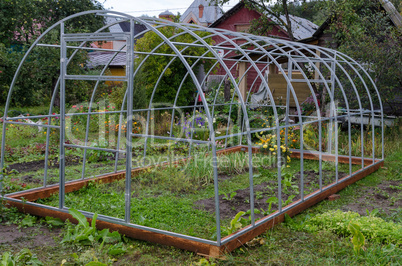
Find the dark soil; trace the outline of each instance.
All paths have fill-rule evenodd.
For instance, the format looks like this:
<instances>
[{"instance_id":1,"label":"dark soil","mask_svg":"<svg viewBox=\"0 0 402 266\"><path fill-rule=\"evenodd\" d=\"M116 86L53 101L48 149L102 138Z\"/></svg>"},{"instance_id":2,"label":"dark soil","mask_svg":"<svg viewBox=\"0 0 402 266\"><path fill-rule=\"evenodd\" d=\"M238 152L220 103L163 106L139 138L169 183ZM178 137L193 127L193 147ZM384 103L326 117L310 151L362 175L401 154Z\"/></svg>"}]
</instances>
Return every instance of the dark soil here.
<instances>
[{"instance_id":1,"label":"dark soil","mask_svg":"<svg viewBox=\"0 0 402 266\"><path fill-rule=\"evenodd\" d=\"M371 212L374 209L378 209L380 213L386 214L388 216L392 216L392 214L397 214L397 216L402 216L402 190L400 189L393 188L390 186L401 186L402 181L384 181L375 187L368 187L363 190L362 196L358 197L355 201L346 205L341 208L344 211L353 211L358 213L362 215L367 215L367 210Z\"/></svg>"},{"instance_id":2,"label":"dark soil","mask_svg":"<svg viewBox=\"0 0 402 266\"><path fill-rule=\"evenodd\" d=\"M20 173L26 172L37 171L45 168L45 160L36 160L38 161L25 162L12 164L7 167L7 171L15 170L19 172ZM78 165L78 164L82 163L82 159L78 156L66 156L66 163L65 161L66 166ZM58 158L53 158L55 159L49 159L49 163L48 167L51 168L57 168L59 167Z\"/></svg>"},{"instance_id":3,"label":"dark soil","mask_svg":"<svg viewBox=\"0 0 402 266\"><path fill-rule=\"evenodd\" d=\"M249 201L250 197L250 188L245 189L235 190L236 194L231 200L223 199L225 195L219 195L220 213L222 219L230 218L233 218L238 212L250 210L250 205ZM267 211L269 204L266 202L269 197L278 197L277 181L270 180L254 186L254 209ZM319 174L313 171L304 171L304 194L305 196L319 188ZM196 208L204 209L212 213L215 212L215 201L213 197L211 198L205 199L195 202ZM285 202L292 195L294 195L292 202L300 199L300 193L296 193L293 189L289 188L287 193L282 189L282 201ZM335 181L335 173L328 171L323 171L322 178L323 186ZM295 174L292 180L299 190L300 192L300 172ZM278 206L277 204L272 204L271 212L277 210ZM339 180L348 174L339 172ZM263 218L264 214L255 214L255 218ZM228 176L221 176L219 180L223 180L229 178Z\"/></svg>"},{"instance_id":4,"label":"dark soil","mask_svg":"<svg viewBox=\"0 0 402 266\"><path fill-rule=\"evenodd\" d=\"M0 254L2 254L8 247L12 246L12 249L16 251L26 248L30 249L35 248L47 246L52 246L56 245L56 241L60 243L60 236L61 230L57 228L51 229L45 226L39 226L24 228L18 228L18 226L14 224L10 224L0 223Z\"/></svg>"}]
</instances>

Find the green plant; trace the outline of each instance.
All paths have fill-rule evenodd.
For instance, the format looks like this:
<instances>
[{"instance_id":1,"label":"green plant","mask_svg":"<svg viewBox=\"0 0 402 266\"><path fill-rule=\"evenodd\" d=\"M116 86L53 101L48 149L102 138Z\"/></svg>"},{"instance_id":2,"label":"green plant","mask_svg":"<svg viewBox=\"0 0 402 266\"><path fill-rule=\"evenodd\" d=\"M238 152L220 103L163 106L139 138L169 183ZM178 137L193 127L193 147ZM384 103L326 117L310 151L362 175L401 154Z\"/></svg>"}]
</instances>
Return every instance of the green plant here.
<instances>
[{"instance_id":1,"label":"green plant","mask_svg":"<svg viewBox=\"0 0 402 266\"><path fill-rule=\"evenodd\" d=\"M264 195L263 197L263 192L261 191L256 191L255 194L255 196L257 200L262 199L263 199Z\"/></svg>"},{"instance_id":2,"label":"green plant","mask_svg":"<svg viewBox=\"0 0 402 266\"><path fill-rule=\"evenodd\" d=\"M283 164L282 169L282 180L281 182L284 193L289 194L291 189L297 194L299 193L299 189L292 179L293 179L294 173L290 171L286 171L286 169Z\"/></svg>"},{"instance_id":3,"label":"green plant","mask_svg":"<svg viewBox=\"0 0 402 266\"><path fill-rule=\"evenodd\" d=\"M277 205L278 201L278 198L276 197L271 197L267 199L266 202L267 203L269 204L268 207L267 211L263 211L262 209L262 211L264 215L270 215L268 214L272 213L272 204L276 203Z\"/></svg>"},{"instance_id":4,"label":"green plant","mask_svg":"<svg viewBox=\"0 0 402 266\"><path fill-rule=\"evenodd\" d=\"M92 219L91 226L84 215L78 211L70 207L69 212L78 222L77 226L73 226L70 222L67 227L66 233L61 243L72 243L82 245L92 245L98 241L102 241L99 249L103 248L104 243L120 242L121 238L120 234L116 231L110 233L108 228L101 231L96 231L96 224L97 214L95 213Z\"/></svg>"},{"instance_id":5,"label":"green plant","mask_svg":"<svg viewBox=\"0 0 402 266\"><path fill-rule=\"evenodd\" d=\"M361 233L360 228L357 224L351 222L350 224L349 222L348 228L351 233L353 237L352 237L351 241L353 245L355 254L360 254L361 250L364 250L365 238L363 234Z\"/></svg>"},{"instance_id":6,"label":"green plant","mask_svg":"<svg viewBox=\"0 0 402 266\"><path fill-rule=\"evenodd\" d=\"M26 265L30 265L39 266L44 265L37 257L36 255L32 253L29 249L25 248L24 247L21 251L14 255L8 252L4 252L0 258L0 265L3 266Z\"/></svg>"},{"instance_id":7,"label":"green plant","mask_svg":"<svg viewBox=\"0 0 402 266\"><path fill-rule=\"evenodd\" d=\"M234 199L234 198L237 194L237 192L233 192L229 193L221 192L220 196L221 195L225 195L222 197L222 199L230 201Z\"/></svg>"},{"instance_id":8,"label":"green plant","mask_svg":"<svg viewBox=\"0 0 402 266\"><path fill-rule=\"evenodd\" d=\"M90 149L89 151L88 149L88 157L87 157L89 162L94 162L103 161L107 159L107 157L111 156L112 154L113 153L102 150L94 150ZM101 139L91 145L91 147L100 148L107 148L109 144L104 138Z\"/></svg>"},{"instance_id":9,"label":"green plant","mask_svg":"<svg viewBox=\"0 0 402 266\"><path fill-rule=\"evenodd\" d=\"M283 204L281 205L285 206L290 205L288 204L292 203L292 201L295 196L296 195L290 195L286 201L284 203L282 200Z\"/></svg>"},{"instance_id":10,"label":"green plant","mask_svg":"<svg viewBox=\"0 0 402 266\"><path fill-rule=\"evenodd\" d=\"M59 218L55 218L47 216L45 218L45 223L49 225L51 227L60 227L65 225L65 223Z\"/></svg>"},{"instance_id":11,"label":"green plant","mask_svg":"<svg viewBox=\"0 0 402 266\"><path fill-rule=\"evenodd\" d=\"M243 225L241 221L242 217L243 216L247 213L243 211L241 211L236 214L236 215L230 222L229 226L227 227L222 226L221 229L221 234L222 236L226 236L231 234L237 231L243 227Z\"/></svg>"},{"instance_id":12,"label":"green plant","mask_svg":"<svg viewBox=\"0 0 402 266\"><path fill-rule=\"evenodd\" d=\"M343 212L339 210L335 211L329 211L315 216L306 222L304 229L309 232L315 232L325 230L327 230L339 235L348 236L352 233L348 227L350 223L356 224L360 227L360 231L367 240L387 244L394 244L398 246L402 244L402 224L391 222L387 222L378 217L370 216L361 216L357 213L353 212Z\"/></svg>"},{"instance_id":13,"label":"green plant","mask_svg":"<svg viewBox=\"0 0 402 266\"><path fill-rule=\"evenodd\" d=\"M217 264L215 263L212 262L212 263L208 260L204 258L201 259L197 262L192 263L192 265L197 266L214 266Z\"/></svg>"},{"instance_id":14,"label":"green plant","mask_svg":"<svg viewBox=\"0 0 402 266\"><path fill-rule=\"evenodd\" d=\"M34 216L32 216L28 214L20 221L19 227L32 227L36 222L37 218Z\"/></svg>"},{"instance_id":15,"label":"green plant","mask_svg":"<svg viewBox=\"0 0 402 266\"><path fill-rule=\"evenodd\" d=\"M374 209L370 212L367 208L366 210L367 216L374 217L379 213L379 210L378 209Z\"/></svg>"}]
</instances>

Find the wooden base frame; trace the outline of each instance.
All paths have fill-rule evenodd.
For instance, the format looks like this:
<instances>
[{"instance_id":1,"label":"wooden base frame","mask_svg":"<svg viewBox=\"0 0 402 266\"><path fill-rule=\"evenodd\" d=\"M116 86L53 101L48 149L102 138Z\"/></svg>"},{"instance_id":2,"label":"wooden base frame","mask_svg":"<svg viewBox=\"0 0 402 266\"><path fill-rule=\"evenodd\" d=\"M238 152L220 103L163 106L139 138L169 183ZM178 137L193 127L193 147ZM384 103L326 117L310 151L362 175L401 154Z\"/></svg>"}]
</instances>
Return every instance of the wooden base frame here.
<instances>
[{"instance_id":1,"label":"wooden base frame","mask_svg":"<svg viewBox=\"0 0 402 266\"><path fill-rule=\"evenodd\" d=\"M364 168L340 179L335 183L330 184L324 187L321 192L317 191L305 196L303 202L301 199L294 202L286 207L284 212L280 213L278 211L260 219L255 222L255 227L248 226L231 235L227 236L222 239L223 244L220 246L204 243L197 241L132 227L115 223L98 218L96 225L98 229L108 228L112 231L117 231L129 237L133 238L175 247L195 252L204 255L214 257L219 257L241 246L267 230L284 221L285 213L291 217L314 205L351 184L363 178L379 169L384 164L384 160L364 159ZM53 185L48 187L13 193L5 196L4 198L10 206L15 207L21 212L43 217L49 216L71 221L76 222L68 212L69 211L47 206L41 207L31 203L37 200L47 198L59 192L59 185ZM125 171L98 177L74 181L66 183L65 188L65 193L76 191L86 186L90 182L110 183L125 178ZM219 151L219 155L242 151L247 151L247 147L243 146L239 146ZM307 160L319 160L319 155L307 152L303 152L303 158ZM335 161L335 156L325 154L321 156L323 161ZM349 157L345 156L338 156L338 163L349 163ZM351 160L352 164L362 164L362 158L353 157ZM291 157L296 158L300 158L300 152L293 152ZM139 173L147 168L134 169L133 174ZM253 149L254 154L259 149Z\"/></svg>"}]
</instances>

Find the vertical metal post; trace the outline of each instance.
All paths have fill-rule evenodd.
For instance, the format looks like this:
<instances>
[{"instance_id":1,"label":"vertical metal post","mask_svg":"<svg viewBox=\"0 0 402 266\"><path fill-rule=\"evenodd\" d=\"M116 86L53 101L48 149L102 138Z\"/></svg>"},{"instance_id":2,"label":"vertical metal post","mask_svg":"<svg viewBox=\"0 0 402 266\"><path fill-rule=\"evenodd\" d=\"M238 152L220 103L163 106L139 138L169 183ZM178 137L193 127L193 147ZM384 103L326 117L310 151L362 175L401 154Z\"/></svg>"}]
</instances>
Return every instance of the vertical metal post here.
<instances>
[{"instance_id":1,"label":"vertical metal post","mask_svg":"<svg viewBox=\"0 0 402 266\"><path fill-rule=\"evenodd\" d=\"M288 128L289 122L290 96L290 84L287 85L286 101L286 105L285 122L286 127L285 130L285 147L288 147ZM292 79L292 68L293 70L292 59L291 61L289 57L288 64L288 75L290 82ZM297 100L295 99L294 99L295 101Z\"/></svg>"},{"instance_id":2,"label":"vertical metal post","mask_svg":"<svg viewBox=\"0 0 402 266\"><path fill-rule=\"evenodd\" d=\"M277 142L277 166L278 172L277 170L278 186L278 212L281 213L282 211L282 192L281 179L282 181L281 174L281 156L280 141L280 137L279 120L277 117L275 122L276 126Z\"/></svg>"},{"instance_id":3,"label":"vertical metal post","mask_svg":"<svg viewBox=\"0 0 402 266\"><path fill-rule=\"evenodd\" d=\"M335 139L335 180L337 184L339 179L338 174L339 160L338 155L339 157L339 151L338 147L339 143L338 141L339 133L338 135L337 116L337 107L335 104L335 102L331 102L330 107L330 113L329 136L328 135L329 144L328 151L331 155L332 151L332 132L334 129ZM334 96L335 90L336 60L336 52L335 52L333 60L331 63L331 80L330 78L331 86L331 94L333 99L335 99ZM350 116L348 116L348 119L350 123ZM335 123L335 128L333 128L334 126L333 119ZM348 115L350 114L348 111Z\"/></svg>"},{"instance_id":4,"label":"vertical metal post","mask_svg":"<svg viewBox=\"0 0 402 266\"><path fill-rule=\"evenodd\" d=\"M331 103L330 106L330 115L328 131L328 153L330 154L332 153L332 149L333 129L334 124L333 119L333 115L334 115L333 111L336 112L336 110L333 110L334 103ZM335 55L333 60L335 60L332 62L331 63L331 75L330 79L331 87L331 94L334 95L335 85L335 66L336 66L335 62L334 62L336 59L336 55Z\"/></svg>"},{"instance_id":5,"label":"vertical metal post","mask_svg":"<svg viewBox=\"0 0 402 266\"><path fill-rule=\"evenodd\" d=\"M59 163L59 207L60 209L64 208L65 202L65 149L64 145L65 141L65 95L66 83L65 79L67 67L67 50L66 43L64 39L64 23L60 23L60 41L61 45L60 58L60 140Z\"/></svg>"},{"instance_id":6,"label":"vertical metal post","mask_svg":"<svg viewBox=\"0 0 402 266\"><path fill-rule=\"evenodd\" d=\"M126 144L126 162L125 197L125 222L130 223L131 197L131 181L132 159L132 135L133 113L133 98L134 76L133 77L134 69L134 49L133 45L134 39L134 21L132 18L130 21L130 35L127 41L127 63L126 76L128 77L127 88L127 121Z\"/></svg>"},{"instance_id":7,"label":"vertical metal post","mask_svg":"<svg viewBox=\"0 0 402 266\"><path fill-rule=\"evenodd\" d=\"M212 150L212 160L213 166L214 182L214 186L215 214L216 219L217 237L217 245L220 246L221 244L221 235L220 216L219 191L218 174L217 169L218 167L217 162L216 145L217 144L212 141L211 140Z\"/></svg>"},{"instance_id":8,"label":"vertical metal post","mask_svg":"<svg viewBox=\"0 0 402 266\"><path fill-rule=\"evenodd\" d=\"M4 195L2 193L2 187L4 175L3 170L4 165L5 149L6 128L6 122L5 124L6 115L6 111L4 112L3 121L2 133L1 150L0 169L0 195Z\"/></svg>"},{"instance_id":9,"label":"vertical metal post","mask_svg":"<svg viewBox=\"0 0 402 266\"><path fill-rule=\"evenodd\" d=\"M374 114L374 110L371 111L372 129L372 159L374 165L375 162L375 129L374 118L375 120Z\"/></svg>"}]
</instances>

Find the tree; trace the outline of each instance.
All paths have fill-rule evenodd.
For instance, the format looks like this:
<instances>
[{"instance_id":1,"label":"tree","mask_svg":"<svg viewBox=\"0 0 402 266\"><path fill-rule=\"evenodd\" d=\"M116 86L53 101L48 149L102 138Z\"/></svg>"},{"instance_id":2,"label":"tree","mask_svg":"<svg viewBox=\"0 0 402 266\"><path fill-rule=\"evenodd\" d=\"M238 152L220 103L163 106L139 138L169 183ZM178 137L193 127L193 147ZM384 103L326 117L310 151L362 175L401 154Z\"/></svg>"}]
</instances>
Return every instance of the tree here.
<instances>
[{"instance_id":1,"label":"tree","mask_svg":"<svg viewBox=\"0 0 402 266\"><path fill-rule=\"evenodd\" d=\"M82 11L103 9L102 5L96 1L90 0L0 0L0 74L1 78L0 87L0 105L4 104L10 84L20 61L29 47L36 39L41 34L49 27L58 21L68 16ZM39 47L32 52L20 73L20 77L14 89L12 100L13 105L34 105L50 101L50 97L58 78L60 61L59 60L60 53L59 49ZM103 26L104 18L91 15L76 18L66 23L66 32L73 32L78 31L82 32L94 31ZM77 74L85 70L79 66L78 61L83 62L86 60L85 53L80 53L76 60L77 64L71 64L71 73ZM59 43L59 36L58 29L55 29L53 33L46 36L46 42L53 44ZM83 96L82 89L76 89L66 96L76 101L81 101Z\"/></svg>"},{"instance_id":2,"label":"tree","mask_svg":"<svg viewBox=\"0 0 402 266\"><path fill-rule=\"evenodd\" d=\"M148 101L152 93L157 81L159 81L152 103L168 103L173 104L175 100L177 92L184 78L185 80L181 87L180 93L177 100L176 106L185 106L194 102L197 91L193 81L190 75L185 76L188 72L183 63L179 58L174 58L174 61L168 66L173 57L161 55L152 55L146 59L146 55L140 54L134 65L138 66L142 63L139 75L136 76L136 85L135 90L145 90ZM155 32L147 32L142 38L137 41L135 50L141 52L150 52L163 41ZM207 47L186 47L181 49L179 48L184 56L188 55L195 56L191 58L186 58L187 63L191 66L197 61L197 57L202 55L207 51ZM168 38L180 33L180 29L169 26L157 29ZM197 41L194 37L188 34L183 34L174 37L174 41L180 43L191 43ZM202 63L206 72L210 69L212 63L207 60L203 60L198 62L192 69L196 74ZM154 52L160 54L174 54L173 50L165 43ZM206 32L194 32L201 37L208 35ZM204 39L208 44L212 44L212 38ZM164 70L167 65L168 69Z\"/></svg>"},{"instance_id":3,"label":"tree","mask_svg":"<svg viewBox=\"0 0 402 266\"><path fill-rule=\"evenodd\" d=\"M402 82L402 30L394 26L386 12L382 9L380 1L376 0L338 0L338 1L325 1L326 11L332 19L329 30L334 33L334 37L340 51L345 53L353 58L363 65L372 77L380 91L383 101L395 114L398 111L392 103L392 99L401 94ZM375 96L374 90L370 92Z\"/></svg>"},{"instance_id":4,"label":"tree","mask_svg":"<svg viewBox=\"0 0 402 266\"><path fill-rule=\"evenodd\" d=\"M103 6L98 1L92 0L0 0L0 42L8 46L12 44L30 44L46 29L58 21L64 18L79 12L91 10L102 10ZM68 25L72 29L80 29L84 27L90 31L98 29L103 23L103 17L88 16L84 18L74 20Z\"/></svg>"}]
</instances>

